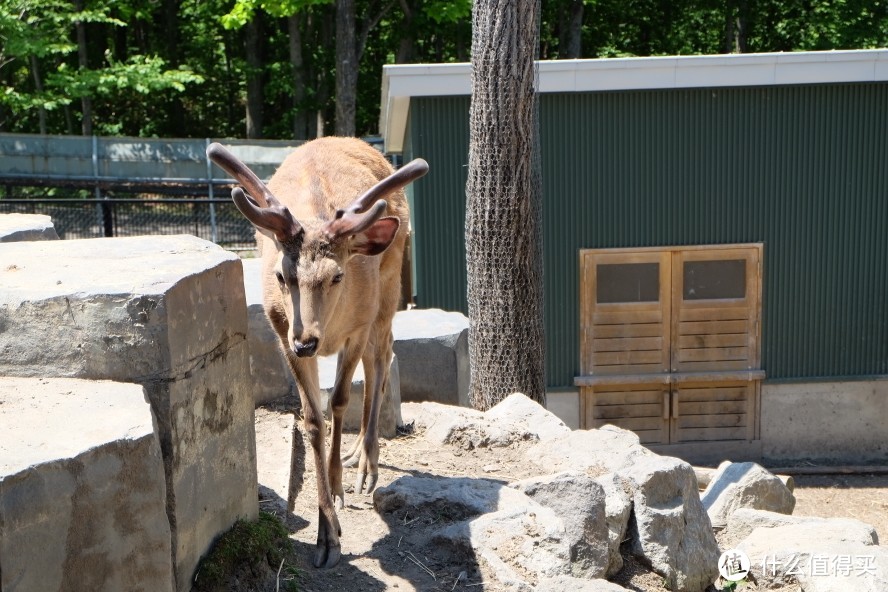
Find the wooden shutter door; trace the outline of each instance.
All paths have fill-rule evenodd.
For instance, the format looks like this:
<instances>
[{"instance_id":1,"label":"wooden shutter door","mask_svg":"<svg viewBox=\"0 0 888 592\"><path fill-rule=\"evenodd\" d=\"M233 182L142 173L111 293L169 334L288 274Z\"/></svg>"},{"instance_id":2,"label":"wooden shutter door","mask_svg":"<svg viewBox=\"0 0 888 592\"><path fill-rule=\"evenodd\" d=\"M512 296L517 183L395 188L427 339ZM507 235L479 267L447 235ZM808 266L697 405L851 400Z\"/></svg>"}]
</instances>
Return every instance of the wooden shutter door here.
<instances>
[{"instance_id":1,"label":"wooden shutter door","mask_svg":"<svg viewBox=\"0 0 888 592\"><path fill-rule=\"evenodd\" d=\"M580 420L583 427L597 427L609 423L636 432L644 443L666 443L669 438L669 388L664 379L670 364L670 339L671 263L668 253L650 251L620 252L583 251L581 255L581 321L582 325L581 366L584 382L580 386Z\"/></svg>"}]
</instances>

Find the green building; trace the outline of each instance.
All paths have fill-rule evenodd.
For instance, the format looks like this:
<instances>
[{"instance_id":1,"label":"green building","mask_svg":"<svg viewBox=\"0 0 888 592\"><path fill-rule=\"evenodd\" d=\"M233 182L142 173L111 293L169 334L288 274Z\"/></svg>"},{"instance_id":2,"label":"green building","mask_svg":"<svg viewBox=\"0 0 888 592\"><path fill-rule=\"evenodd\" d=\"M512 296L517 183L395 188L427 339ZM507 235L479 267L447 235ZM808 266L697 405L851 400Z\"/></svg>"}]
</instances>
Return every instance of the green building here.
<instances>
[{"instance_id":1,"label":"green building","mask_svg":"<svg viewBox=\"0 0 888 592\"><path fill-rule=\"evenodd\" d=\"M877 460L888 456L888 223L888 50L552 61L538 63L543 188L547 361L550 408L576 428L612 423L634 430L650 446L702 460L731 456L770 459ZM431 173L411 188L414 292L418 306L466 311L464 224L469 132L470 64L387 66L383 78L381 129L387 153L428 159Z\"/></svg>"}]
</instances>

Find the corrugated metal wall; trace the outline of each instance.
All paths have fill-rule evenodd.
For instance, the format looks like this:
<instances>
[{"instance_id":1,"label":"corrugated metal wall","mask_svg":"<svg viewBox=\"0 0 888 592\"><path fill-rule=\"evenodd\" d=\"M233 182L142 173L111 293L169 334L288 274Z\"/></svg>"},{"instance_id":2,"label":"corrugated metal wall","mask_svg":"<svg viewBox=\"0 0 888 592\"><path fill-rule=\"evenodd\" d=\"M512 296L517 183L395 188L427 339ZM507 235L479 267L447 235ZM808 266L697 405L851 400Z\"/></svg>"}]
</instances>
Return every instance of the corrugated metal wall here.
<instances>
[{"instance_id":1,"label":"corrugated metal wall","mask_svg":"<svg viewBox=\"0 0 888 592\"><path fill-rule=\"evenodd\" d=\"M770 379L888 375L888 83L807 86L676 90L541 95L541 124L543 160L548 381L551 386L569 386L578 371L578 249L588 248L764 242L763 365ZM432 164L428 179L415 187L416 287L420 305L465 310L464 213L468 133L468 97L413 99L411 109L413 150Z\"/></svg>"}]
</instances>

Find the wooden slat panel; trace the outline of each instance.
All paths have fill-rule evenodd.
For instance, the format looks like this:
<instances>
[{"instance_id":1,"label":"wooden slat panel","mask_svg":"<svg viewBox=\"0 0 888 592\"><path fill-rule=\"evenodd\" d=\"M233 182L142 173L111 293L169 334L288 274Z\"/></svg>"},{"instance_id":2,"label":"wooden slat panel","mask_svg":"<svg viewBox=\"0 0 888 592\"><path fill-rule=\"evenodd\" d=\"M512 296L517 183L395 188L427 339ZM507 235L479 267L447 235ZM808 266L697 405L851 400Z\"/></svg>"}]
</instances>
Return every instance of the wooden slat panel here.
<instances>
[{"instance_id":1,"label":"wooden slat panel","mask_svg":"<svg viewBox=\"0 0 888 592\"><path fill-rule=\"evenodd\" d=\"M679 402L678 407L679 417L687 415L704 415L709 414L713 415L722 414L745 414L747 410L747 403L745 400L739 401L697 401L687 402L682 398Z\"/></svg>"},{"instance_id":2,"label":"wooden slat panel","mask_svg":"<svg viewBox=\"0 0 888 592\"><path fill-rule=\"evenodd\" d=\"M679 352L679 362L699 362L748 360L749 356L749 351L747 347L739 347L735 348L714 348L692 349L681 349Z\"/></svg>"},{"instance_id":3,"label":"wooden slat panel","mask_svg":"<svg viewBox=\"0 0 888 592\"><path fill-rule=\"evenodd\" d=\"M680 416L677 420L678 429L700 428L721 427L746 427L747 414L723 414L721 415L690 415Z\"/></svg>"},{"instance_id":4,"label":"wooden slat panel","mask_svg":"<svg viewBox=\"0 0 888 592\"><path fill-rule=\"evenodd\" d=\"M737 321L705 321L683 322L679 323L678 331L679 335L700 335L727 334L748 333L748 321L742 320Z\"/></svg>"},{"instance_id":5,"label":"wooden slat panel","mask_svg":"<svg viewBox=\"0 0 888 592\"><path fill-rule=\"evenodd\" d=\"M662 370L663 364L659 363L639 364L629 365L609 365L595 366L594 371L596 375L604 375L613 374L617 375L634 374L655 374Z\"/></svg>"},{"instance_id":6,"label":"wooden slat panel","mask_svg":"<svg viewBox=\"0 0 888 592\"><path fill-rule=\"evenodd\" d=\"M592 327L591 334L594 339L604 338L622 338L645 337L662 337L664 328L662 324L656 323L651 324L606 325L597 325Z\"/></svg>"},{"instance_id":7,"label":"wooden slat panel","mask_svg":"<svg viewBox=\"0 0 888 592\"><path fill-rule=\"evenodd\" d=\"M597 426L608 424L615 425L624 429L635 431L651 431L661 429L663 422L662 418L658 417L640 417L638 418L604 419L596 419Z\"/></svg>"},{"instance_id":8,"label":"wooden slat panel","mask_svg":"<svg viewBox=\"0 0 888 592\"><path fill-rule=\"evenodd\" d=\"M595 404L604 406L611 405L638 404L648 404L661 403L663 390L645 390L643 391L620 391L594 392Z\"/></svg>"},{"instance_id":9,"label":"wooden slat panel","mask_svg":"<svg viewBox=\"0 0 888 592\"><path fill-rule=\"evenodd\" d=\"M719 347L739 347L748 346L749 338L748 334L741 333L739 334L689 335L681 335L679 338L679 347L683 349L696 348Z\"/></svg>"},{"instance_id":10,"label":"wooden slat panel","mask_svg":"<svg viewBox=\"0 0 888 592\"><path fill-rule=\"evenodd\" d=\"M728 428L714 427L712 428L703 428L683 429L679 430L679 437L681 442L704 441L731 440L742 440L746 439L746 427L738 427Z\"/></svg>"},{"instance_id":11,"label":"wooden slat panel","mask_svg":"<svg viewBox=\"0 0 888 592\"><path fill-rule=\"evenodd\" d=\"M593 342L593 350L596 352L611 352L628 350L645 351L661 351L663 346L663 341L661 337L642 337L640 338L627 338L595 339Z\"/></svg>"},{"instance_id":12,"label":"wooden slat panel","mask_svg":"<svg viewBox=\"0 0 888 592\"><path fill-rule=\"evenodd\" d=\"M611 312L595 312L592 316L592 321L593 325L616 325L635 324L662 323L662 314L661 310L632 310L627 307L626 310Z\"/></svg>"},{"instance_id":13,"label":"wooden slat panel","mask_svg":"<svg viewBox=\"0 0 888 592\"><path fill-rule=\"evenodd\" d=\"M609 419L630 418L655 417L662 421L662 403L659 402L651 404L602 405L596 405L593 413L594 419Z\"/></svg>"},{"instance_id":14,"label":"wooden slat panel","mask_svg":"<svg viewBox=\"0 0 888 592\"><path fill-rule=\"evenodd\" d=\"M680 321L704 321L727 320L748 320L750 313L748 307L694 307L685 303L680 312Z\"/></svg>"},{"instance_id":15,"label":"wooden slat panel","mask_svg":"<svg viewBox=\"0 0 888 592\"><path fill-rule=\"evenodd\" d=\"M744 386L736 386L738 387L715 388L688 388L684 387L680 388L681 400L689 402L708 401L746 401L748 393L748 387Z\"/></svg>"},{"instance_id":16,"label":"wooden slat panel","mask_svg":"<svg viewBox=\"0 0 888 592\"><path fill-rule=\"evenodd\" d=\"M661 361L663 356L661 351L639 351L627 350L625 351L597 352L592 354L592 360L595 367L602 366L613 366L615 365L628 366L639 364L655 364Z\"/></svg>"},{"instance_id":17,"label":"wooden slat panel","mask_svg":"<svg viewBox=\"0 0 888 592\"><path fill-rule=\"evenodd\" d=\"M734 370L747 370L751 362L743 359L738 361L701 362L682 362L680 365L681 370L688 372L722 372Z\"/></svg>"}]
</instances>

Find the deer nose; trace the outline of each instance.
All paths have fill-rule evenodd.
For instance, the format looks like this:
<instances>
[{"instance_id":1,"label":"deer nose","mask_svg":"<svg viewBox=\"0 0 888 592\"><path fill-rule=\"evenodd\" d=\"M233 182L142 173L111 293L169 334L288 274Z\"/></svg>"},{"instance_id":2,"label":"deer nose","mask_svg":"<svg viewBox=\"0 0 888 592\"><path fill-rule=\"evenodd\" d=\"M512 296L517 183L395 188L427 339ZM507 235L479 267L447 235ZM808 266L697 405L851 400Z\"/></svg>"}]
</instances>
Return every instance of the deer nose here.
<instances>
[{"instance_id":1,"label":"deer nose","mask_svg":"<svg viewBox=\"0 0 888 592\"><path fill-rule=\"evenodd\" d=\"M301 342L297 341L294 345L294 351L298 357L310 357L316 354L318 343L318 337L311 337Z\"/></svg>"}]
</instances>

